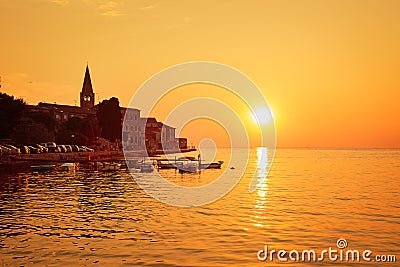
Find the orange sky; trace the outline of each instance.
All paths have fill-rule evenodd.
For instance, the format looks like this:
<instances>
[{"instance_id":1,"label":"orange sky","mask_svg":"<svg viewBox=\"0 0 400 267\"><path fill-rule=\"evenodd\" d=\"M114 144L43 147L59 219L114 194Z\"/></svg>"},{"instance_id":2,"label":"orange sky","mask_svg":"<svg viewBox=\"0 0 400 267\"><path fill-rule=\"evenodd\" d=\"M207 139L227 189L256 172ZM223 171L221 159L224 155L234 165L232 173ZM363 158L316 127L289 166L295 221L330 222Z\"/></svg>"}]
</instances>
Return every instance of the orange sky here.
<instances>
[{"instance_id":1,"label":"orange sky","mask_svg":"<svg viewBox=\"0 0 400 267\"><path fill-rule=\"evenodd\" d=\"M21 97L33 104L43 101L73 105L78 99L83 79L86 62L89 62L96 98L102 99L117 95L122 105L127 105L134 92L147 78L166 67L193 60L215 61L237 68L251 78L262 90L275 115L278 147L400 147L400 74L400 1L318 1L191 1L53 0L0 0L0 74L2 81L2 91ZM186 133L195 142L205 134L188 129ZM166 103L159 112L164 114L169 107Z\"/></svg>"}]
</instances>

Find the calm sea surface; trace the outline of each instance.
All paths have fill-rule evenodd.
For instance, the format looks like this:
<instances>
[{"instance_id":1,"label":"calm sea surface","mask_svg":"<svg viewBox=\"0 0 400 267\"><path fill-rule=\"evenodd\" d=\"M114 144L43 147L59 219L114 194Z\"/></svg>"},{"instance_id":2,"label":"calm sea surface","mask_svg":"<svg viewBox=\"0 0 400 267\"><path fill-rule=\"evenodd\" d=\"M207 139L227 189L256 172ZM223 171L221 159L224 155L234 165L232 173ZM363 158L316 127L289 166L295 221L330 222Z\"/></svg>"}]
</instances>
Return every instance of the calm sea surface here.
<instances>
[{"instance_id":1,"label":"calm sea surface","mask_svg":"<svg viewBox=\"0 0 400 267\"><path fill-rule=\"evenodd\" d=\"M386 266L399 266L400 254L400 150L387 149L355 150L332 150L278 149L268 180L253 193L248 193L248 186L254 173L264 173L256 169L260 162L259 150L253 149L251 153L247 171L237 186L226 196L209 205L191 208L181 208L162 203L147 195L135 182L130 173L123 171L112 173L78 172L74 174L58 173L39 175L24 173L0 176L0 266L82 266L86 265L105 266L139 265L152 266L228 266L281 265L275 255L272 261L259 261L256 253L267 245L269 249L290 251L312 249L318 253L330 247L338 249L336 243L339 238L345 238L349 246L345 249L371 250L373 255L396 255L397 263L378 264ZM179 174L172 170L166 170L162 173L173 183L188 186L197 186L209 183L225 170L234 177L237 169L229 169L241 162L229 162L229 150L219 150L216 160L225 160L224 170L206 170L199 174ZM329 265L340 266L353 264L338 261L330 262L327 256L323 262L300 262L295 266ZM377 262L361 262L360 265L375 266ZM150 183L153 174L137 174L141 177L148 177Z\"/></svg>"}]
</instances>

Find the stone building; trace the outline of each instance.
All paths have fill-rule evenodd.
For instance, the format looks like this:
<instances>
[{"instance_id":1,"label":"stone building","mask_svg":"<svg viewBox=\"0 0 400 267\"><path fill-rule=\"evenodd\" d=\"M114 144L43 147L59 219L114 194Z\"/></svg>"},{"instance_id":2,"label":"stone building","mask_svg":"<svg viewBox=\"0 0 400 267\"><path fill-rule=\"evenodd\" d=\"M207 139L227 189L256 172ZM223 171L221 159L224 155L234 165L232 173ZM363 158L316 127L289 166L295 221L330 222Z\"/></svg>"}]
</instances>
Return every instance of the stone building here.
<instances>
[{"instance_id":1,"label":"stone building","mask_svg":"<svg viewBox=\"0 0 400 267\"><path fill-rule=\"evenodd\" d=\"M141 129L144 133L144 137L145 137L144 141L146 149L151 150L162 150L160 149L169 150L176 150L179 146L177 138L175 138L175 128L158 121L154 118L140 118Z\"/></svg>"}]
</instances>

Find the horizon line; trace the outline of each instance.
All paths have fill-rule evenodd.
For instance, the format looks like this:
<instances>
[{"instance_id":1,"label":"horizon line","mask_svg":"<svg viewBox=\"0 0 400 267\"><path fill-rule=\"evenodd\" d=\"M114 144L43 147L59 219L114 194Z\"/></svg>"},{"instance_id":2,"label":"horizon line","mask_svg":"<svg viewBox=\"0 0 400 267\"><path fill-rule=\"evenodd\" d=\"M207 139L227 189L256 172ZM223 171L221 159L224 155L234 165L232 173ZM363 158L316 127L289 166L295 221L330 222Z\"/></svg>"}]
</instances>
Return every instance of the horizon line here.
<instances>
[{"instance_id":1,"label":"horizon line","mask_svg":"<svg viewBox=\"0 0 400 267\"><path fill-rule=\"evenodd\" d=\"M298 146L295 146L291 147L277 147L274 149L310 149L333 150L355 149L399 149L400 149L400 147L315 147L309 146L311 147L303 146L305 147ZM216 148L241 148L243 149L248 147L240 147L220 146L216 146ZM252 149L262 147L262 146L254 146L248 148ZM214 148L212 147L204 147L207 148ZM197 149L199 149L198 146Z\"/></svg>"}]
</instances>

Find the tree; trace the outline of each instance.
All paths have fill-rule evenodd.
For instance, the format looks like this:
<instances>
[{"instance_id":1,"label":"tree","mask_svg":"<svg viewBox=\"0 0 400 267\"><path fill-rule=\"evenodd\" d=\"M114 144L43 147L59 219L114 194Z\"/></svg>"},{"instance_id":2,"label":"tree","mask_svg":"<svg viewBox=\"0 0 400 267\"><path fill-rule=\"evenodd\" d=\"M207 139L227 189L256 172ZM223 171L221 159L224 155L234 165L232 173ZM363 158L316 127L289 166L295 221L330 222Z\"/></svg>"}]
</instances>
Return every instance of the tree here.
<instances>
[{"instance_id":1,"label":"tree","mask_svg":"<svg viewBox=\"0 0 400 267\"><path fill-rule=\"evenodd\" d=\"M89 145L93 144L93 142L99 137L100 133L96 117L89 116L83 119L78 117L73 117L68 120L61 125L56 137L56 143L66 144Z\"/></svg>"},{"instance_id":2,"label":"tree","mask_svg":"<svg viewBox=\"0 0 400 267\"><path fill-rule=\"evenodd\" d=\"M21 118L16 126L15 132L13 136L14 141L19 144L34 144L38 143L47 142L50 140L54 140L54 134L56 122L52 115L48 112L38 111L33 112L23 112Z\"/></svg>"},{"instance_id":3,"label":"tree","mask_svg":"<svg viewBox=\"0 0 400 267\"><path fill-rule=\"evenodd\" d=\"M0 93L0 139L11 139L14 132L17 124L20 119L23 112L26 108L26 103L21 99L16 99L12 96L5 93Z\"/></svg>"},{"instance_id":4,"label":"tree","mask_svg":"<svg viewBox=\"0 0 400 267\"><path fill-rule=\"evenodd\" d=\"M88 145L89 145L93 144L96 139L101 136L101 130L98 125L98 121L96 117L89 116L84 119L83 118L81 130L82 134L88 138Z\"/></svg>"},{"instance_id":5,"label":"tree","mask_svg":"<svg viewBox=\"0 0 400 267\"><path fill-rule=\"evenodd\" d=\"M101 137L105 138L111 141L115 141L117 139L121 140L122 131L121 124L121 115L119 103L118 99L114 97L110 98L112 99L102 101L97 107L97 118L99 127L101 130Z\"/></svg>"}]
</instances>

